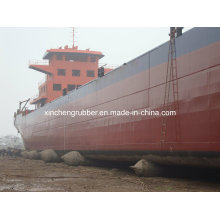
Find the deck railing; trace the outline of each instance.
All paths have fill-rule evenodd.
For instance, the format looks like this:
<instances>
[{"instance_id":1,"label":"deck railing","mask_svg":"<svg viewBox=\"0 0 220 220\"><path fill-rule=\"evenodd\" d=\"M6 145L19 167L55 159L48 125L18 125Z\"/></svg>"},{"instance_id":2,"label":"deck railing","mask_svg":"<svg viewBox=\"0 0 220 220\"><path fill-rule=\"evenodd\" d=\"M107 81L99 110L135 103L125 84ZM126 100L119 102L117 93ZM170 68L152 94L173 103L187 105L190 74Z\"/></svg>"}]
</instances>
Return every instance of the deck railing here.
<instances>
[{"instance_id":1,"label":"deck railing","mask_svg":"<svg viewBox=\"0 0 220 220\"><path fill-rule=\"evenodd\" d=\"M49 65L49 61L47 60L30 60L29 63L29 65Z\"/></svg>"},{"instance_id":2,"label":"deck railing","mask_svg":"<svg viewBox=\"0 0 220 220\"><path fill-rule=\"evenodd\" d=\"M30 98L30 102L31 102L38 97L39 97L39 93L36 94Z\"/></svg>"},{"instance_id":3,"label":"deck railing","mask_svg":"<svg viewBox=\"0 0 220 220\"><path fill-rule=\"evenodd\" d=\"M99 63L99 67L103 67L102 66L105 68L115 69L116 68L120 66L116 64L111 64Z\"/></svg>"}]
</instances>

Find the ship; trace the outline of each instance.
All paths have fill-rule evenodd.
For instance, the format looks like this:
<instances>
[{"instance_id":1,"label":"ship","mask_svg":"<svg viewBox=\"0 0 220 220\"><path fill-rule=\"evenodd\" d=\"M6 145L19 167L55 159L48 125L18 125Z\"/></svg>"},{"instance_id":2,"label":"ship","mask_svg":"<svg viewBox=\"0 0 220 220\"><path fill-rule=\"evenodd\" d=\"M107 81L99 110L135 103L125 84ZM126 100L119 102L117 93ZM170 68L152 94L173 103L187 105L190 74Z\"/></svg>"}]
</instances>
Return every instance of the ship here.
<instances>
[{"instance_id":1,"label":"ship","mask_svg":"<svg viewBox=\"0 0 220 220\"><path fill-rule=\"evenodd\" d=\"M86 50L79 50L74 46L48 50L43 58L49 61L48 65L32 64L28 67L46 74L46 81L39 86L39 96L29 101L36 106L34 110L30 110L25 107L18 109L14 116L14 124L21 136L27 150L39 150L52 149L62 154L70 151L78 151L87 158L100 160L136 162L141 159L147 159L155 163L170 164L213 166L220 166L220 28L214 27L196 27L182 33L180 28L171 28L170 40L147 52L115 68L99 67L98 61L104 56L101 52ZM60 115L45 116L45 112L58 111L78 111L82 110L99 111L140 111L147 109L159 112L170 109L176 110L176 115L167 117L155 115L136 115L130 114L126 116L104 115L96 115L72 117Z\"/></svg>"}]
</instances>

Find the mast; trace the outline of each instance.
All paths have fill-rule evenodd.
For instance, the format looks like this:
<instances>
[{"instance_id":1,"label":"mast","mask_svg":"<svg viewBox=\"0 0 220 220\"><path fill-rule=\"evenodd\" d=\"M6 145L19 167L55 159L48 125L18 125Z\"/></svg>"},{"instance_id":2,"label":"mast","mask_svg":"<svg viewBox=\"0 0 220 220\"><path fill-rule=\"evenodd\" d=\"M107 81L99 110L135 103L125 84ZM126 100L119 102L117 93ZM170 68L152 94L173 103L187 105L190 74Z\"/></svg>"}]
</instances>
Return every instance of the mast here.
<instances>
[{"instance_id":1,"label":"mast","mask_svg":"<svg viewBox=\"0 0 220 220\"><path fill-rule=\"evenodd\" d=\"M73 29L73 44L72 48L74 49L74 26Z\"/></svg>"},{"instance_id":2,"label":"mast","mask_svg":"<svg viewBox=\"0 0 220 220\"><path fill-rule=\"evenodd\" d=\"M182 29L184 28L174 27L170 27L170 35L169 33L170 38L168 56L167 70L166 75L165 90L164 101L163 110L166 111L176 110L176 115L174 116L175 128L174 126L175 131L174 131L176 135L175 136L176 140L174 141L179 141L180 139L180 133L179 110L179 99L178 90L179 92L178 85L177 62L176 57L176 45L175 41L176 37L178 37L182 35ZM161 139L161 144L162 148L166 143L167 133L167 116L164 115L162 118ZM172 98L172 94L173 96L173 103L171 99ZM173 90L173 94L170 92Z\"/></svg>"}]
</instances>

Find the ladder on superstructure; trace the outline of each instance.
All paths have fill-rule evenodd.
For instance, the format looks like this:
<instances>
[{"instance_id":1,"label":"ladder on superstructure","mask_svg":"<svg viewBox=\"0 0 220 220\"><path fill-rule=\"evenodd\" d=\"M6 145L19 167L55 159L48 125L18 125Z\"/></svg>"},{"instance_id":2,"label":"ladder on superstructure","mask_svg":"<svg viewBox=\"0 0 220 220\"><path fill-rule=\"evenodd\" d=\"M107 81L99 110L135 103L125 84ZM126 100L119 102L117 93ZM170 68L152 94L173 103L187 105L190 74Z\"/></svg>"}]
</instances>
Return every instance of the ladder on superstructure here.
<instances>
[{"instance_id":1,"label":"ladder on superstructure","mask_svg":"<svg viewBox=\"0 0 220 220\"><path fill-rule=\"evenodd\" d=\"M178 84L177 66L176 55L176 46L175 41L177 29L178 28L172 27L170 29L170 39L169 46L168 59L166 77L165 90L163 108L164 111L172 111L172 110L176 111L175 120L174 118L175 123L175 127L176 139L177 141L180 137L180 126L178 117L179 113L179 105ZM166 141L167 131L167 116L162 116L161 138L160 143L161 141L161 146L163 147ZM171 88L173 92L173 103L170 99L172 98L170 92Z\"/></svg>"}]
</instances>

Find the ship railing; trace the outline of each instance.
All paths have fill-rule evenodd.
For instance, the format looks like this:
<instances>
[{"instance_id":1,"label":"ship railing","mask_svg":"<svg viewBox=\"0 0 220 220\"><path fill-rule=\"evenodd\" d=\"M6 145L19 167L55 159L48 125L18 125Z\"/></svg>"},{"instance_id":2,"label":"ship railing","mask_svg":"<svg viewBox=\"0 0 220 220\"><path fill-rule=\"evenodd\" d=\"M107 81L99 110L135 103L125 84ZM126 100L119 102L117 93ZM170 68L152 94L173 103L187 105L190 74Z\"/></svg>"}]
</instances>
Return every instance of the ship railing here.
<instances>
[{"instance_id":1,"label":"ship railing","mask_svg":"<svg viewBox=\"0 0 220 220\"><path fill-rule=\"evenodd\" d=\"M49 65L49 61L47 60L30 60L29 63L29 65Z\"/></svg>"},{"instance_id":2,"label":"ship railing","mask_svg":"<svg viewBox=\"0 0 220 220\"><path fill-rule=\"evenodd\" d=\"M103 67L102 66L105 68L115 69L116 68L120 66L116 64L111 64L99 63L99 67Z\"/></svg>"},{"instance_id":3,"label":"ship railing","mask_svg":"<svg viewBox=\"0 0 220 220\"><path fill-rule=\"evenodd\" d=\"M39 97L39 93L36 94L30 98L30 102L31 102L37 98Z\"/></svg>"}]
</instances>

